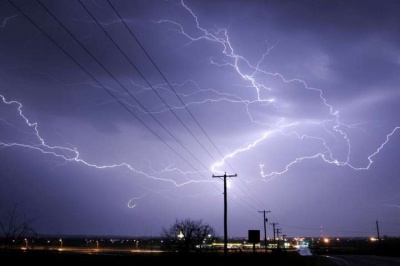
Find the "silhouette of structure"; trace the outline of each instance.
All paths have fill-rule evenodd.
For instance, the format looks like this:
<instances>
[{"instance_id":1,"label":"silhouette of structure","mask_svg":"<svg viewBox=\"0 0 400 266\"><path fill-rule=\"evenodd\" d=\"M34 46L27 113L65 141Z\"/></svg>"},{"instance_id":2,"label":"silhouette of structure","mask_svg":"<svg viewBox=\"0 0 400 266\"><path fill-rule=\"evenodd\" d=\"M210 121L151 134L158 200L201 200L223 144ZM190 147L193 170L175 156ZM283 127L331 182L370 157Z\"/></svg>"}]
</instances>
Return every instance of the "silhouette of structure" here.
<instances>
[{"instance_id":1,"label":"silhouette of structure","mask_svg":"<svg viewBox=\"0 0 400 266\"><path fill-rule=\"evenodd\" d=\"M224 184L224 223L224 256L228 255L227 254L227 194L226 183L226 179L232 177L237 177L237 174L231 175L227 175L225 171L225 174L221 176L218 176L214 175L211 177L216 178L223 178Z\"/></svg>"}]
</instances>

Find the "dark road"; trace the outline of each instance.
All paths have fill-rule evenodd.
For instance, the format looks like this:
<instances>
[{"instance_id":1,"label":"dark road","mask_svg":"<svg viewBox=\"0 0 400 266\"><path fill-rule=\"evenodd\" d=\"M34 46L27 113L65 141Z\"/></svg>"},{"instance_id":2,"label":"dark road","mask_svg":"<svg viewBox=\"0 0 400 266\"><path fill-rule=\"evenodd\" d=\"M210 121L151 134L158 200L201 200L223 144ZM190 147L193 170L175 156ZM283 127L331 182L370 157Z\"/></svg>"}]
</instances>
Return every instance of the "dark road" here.
<instances>
[{"instance_id":1,"label":"dark road","mask_svg":"<svg viewBox=\"0 0 400 266\"><path fill-rule=\"evenodd\" d=\"M325 256L327 257L333 261L335 265L358 266L399 266L400 264L400 258L392 257L377 256L369 255L337 255L333 256Z\"/></svg>"}]
</instances>

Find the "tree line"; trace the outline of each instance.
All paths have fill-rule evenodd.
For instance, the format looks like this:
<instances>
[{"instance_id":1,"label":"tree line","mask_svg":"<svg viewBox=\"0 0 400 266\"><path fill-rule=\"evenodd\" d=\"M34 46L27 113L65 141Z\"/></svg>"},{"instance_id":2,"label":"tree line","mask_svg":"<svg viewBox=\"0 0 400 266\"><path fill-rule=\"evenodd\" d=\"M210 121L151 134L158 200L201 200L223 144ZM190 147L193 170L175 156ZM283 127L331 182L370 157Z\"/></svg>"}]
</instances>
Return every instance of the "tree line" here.
<instances>
[{"instance_id":1,"label":"tree line","mask_svg":"<svg viewBox=\"0 0 400 266\"><path fill-rule=\"evenodd\" d=\"M187 218L185 219L176 219L174 223L168 227L163 227L161 232L162 248L169 251L188 252L196 250L202 250L205 248L210 247L212 242L217 238L216 233L212 226L200 220L196 220ZM20 204L18 203L13 206L12 210L9 211L0 216L0 227L1 231L0 242L0 248L5 249L11 249L19 247L24 244L27 238L37 237L38 235L33 226L35 219L22 219L18 209Z\"/></svg>"}]
</instances>

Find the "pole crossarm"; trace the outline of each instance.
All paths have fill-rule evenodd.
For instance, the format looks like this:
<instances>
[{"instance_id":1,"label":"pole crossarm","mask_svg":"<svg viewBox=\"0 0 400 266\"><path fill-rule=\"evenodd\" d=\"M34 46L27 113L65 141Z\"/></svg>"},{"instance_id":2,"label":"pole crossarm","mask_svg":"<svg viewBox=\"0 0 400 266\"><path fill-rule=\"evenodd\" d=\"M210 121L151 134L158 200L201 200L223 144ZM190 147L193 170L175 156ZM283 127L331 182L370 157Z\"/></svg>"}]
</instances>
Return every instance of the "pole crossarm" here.
<instances>
[{"instance_id":1,"label":"pole crossarm","mask_svg":"<svg viewBox=\"0 0 400 266\"><path fill-rule=\"evenodd\" d=\"M237 177L237 174L231 175L226 175L226 173L223 175L214 175L211 177L216 178L227 178L230 177L228 178L233 177Z\"/></svg>"}]
</instances>

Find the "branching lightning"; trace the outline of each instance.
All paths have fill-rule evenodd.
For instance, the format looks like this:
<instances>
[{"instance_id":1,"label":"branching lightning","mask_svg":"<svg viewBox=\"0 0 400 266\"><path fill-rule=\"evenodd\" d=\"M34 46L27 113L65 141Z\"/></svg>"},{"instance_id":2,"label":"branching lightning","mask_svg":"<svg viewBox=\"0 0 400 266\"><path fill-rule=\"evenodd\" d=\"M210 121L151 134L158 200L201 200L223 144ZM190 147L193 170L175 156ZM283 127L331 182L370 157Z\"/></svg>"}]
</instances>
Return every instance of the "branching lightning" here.
<instances>
[{"instance_id":1,"label":"branching lightning","mask_svg":"<svg viewBox=\"0 0 400 266\"><path fill-rule=\"evenodd\" d=\"M6 125L22 132L32 134L35 138L36 143L32 144L30 143L14 142L0 141L0 147L6 148L17 147L34 150L43 154L51 155L62 161L67 163L72 162L84 164L86 166L98 169L123 168L126 168L134 173L156 181L159 181L171 183L175 187L180 187L194 183L210 183L210 180L199 180L186 178L186 181L182 182L178 182L172 179L157 177L161 174L167 172L175 172L182 175L193 174L199 174L192 172L185 172L169 164L165 169L158 171L152 170L154 174L150 174L136 168L125 162L115 164L101 165L89 162L82 158L77 148L72 148L61 146L54 146L47 144L45 140L41 135L38 128L38 124L35 122L31 122L23 112L23 105L17 101L7 101L3 95L0 95L2 105L12 106L16 106L16 109L19 116L23 121L29 130L30 131L20 129L3 119L0 120Z\"/></svg>"},{"instance_id":2,"label":"branching lightning","mask_svg":"<svg viewBox=\"0 0 400 266\"><path fill-rule=\"evenodd\" d=\"M338 110L328 102L321 89L311 87L302 79L289 79L279 73L269 72L262 69L262 65L267 59L269 54L279 43L268 46L258 61L252 63L249 59L237 52L234 45L231 41L227 29L219 28L212 30L207 29L202 26L199 18L191 8L182 0L181 5L193 19L197 32L191 32L181 23L170 20L161 20L156 23L169 25L188 40L187 46L195 42L209 42L221 48L222 60L211 58L210 63L214 67L231 69L246 85L245 89L251 92L252 97L247 98L233 92L223 92L213 88L202 89L194 80L187 80L181 83L171 84L176 88L194 88L190 93L186 90L172 91L165 82L151 87L140 85L131 80L131 84L135 89L133 95L144 95L155 90L172 95L176 94L184 100L185 105L173 104L155 106L147 111L140 107L126 100L128 94L107 86L106 89L119 95L117 99L133 109L145 115L157 115L173 110L182 110L189 107L225 102L244 106L250 122L262 127L263 131L251 140L244 140L242 145L227 153L219 160L213 163L210 167L211 172L221 174L229 161L245 157L248 153L275 137L295 138L301 141L312 141L318 144L319 151L311 151L286 161L284 166L277 169L268 163L262 162L257 162L260 176L262 180L269 180L286 173L295 165L307 160L320 160L328 164L350 168L357 171L369 169L373 163L373 159L389 142L391 137L399 130L400 126L396 126L388 133L383 141L370 155L366 156L366 164L361 166L354 165L351 161L352 149L350 138L343 128L364 130L356 125L347 125L342 121ZM123 168L128 170L135 175L159 182L164 182L169 185L167 189L152 190L148 188L142 188L147 191L140 196L131 198L127 204L127 208L135 208L138 201L151 193L160 193L192 184L218 182L212 179L199 179L194 178L199 172L181 170L174 163L168 163L164 169L155 170L149 161L147 167L151 170L145 171L124 162L101 165L82 158L78 148L66 146L51 145L47 143L40 133L38 123L30 121L23 111L23 104L18 101L8 100L1 94L1 104L15 109L19 117L26 126L22 129L16 126L5 119L0 118L0 124L35 137L28 142L0 141L0 148L21 148L33 150L40 153L51 156L63 163L78 163L96 169L112 169ZM279 94L281 88L277 88L276 82L280 82L284 86L291 86L312 98L321 109L324 118L299 119L286 116L282 110L290 106ZM266 107L276 110L281 115L275 117L275 123L268 123L256 116L252 109L254 105ZM305 133L308 126L317 126L324 134L315 134ZM340 145L341 154L337 153L333 144L323 135L326 134ZM0 28L6 27L8 21L19 15L12 15L0 21ZM117 19L109 22L102 22L101 25L109 25L122 22ZM90 82L83 82L72 86L86 84L99 88L97 84ZM172 175L182 177L179 182L173 178L164 178ZM109 101L95 104L107 104L116 100L111 98ZM95 21L84 21L90 23ZM82 37L87 38L93 35Z\"/></svg>"},{"instance_id":3,"label":"branching lightning","mask_svg":"<svg viewBox=\"0 0 400 266\"><path fill-rule=\"evenodd\" d=\"M194 42L205 41L215 43L222 47L221 53L227 59L220 63L210 58L211 64L221 67L231 67L239 76L239 77L250 84L250 88L257 94L256 99L251 101L242 99L238 102L246 104L248 117L253 123L257 123L263 125L268 125L254 119L252 114L248 107L253 103L265 103L278 109L281 103L279 98L271 96L267 97L262 96L262 92L269 94L273 94L274 87L264 83L259 76L266 77L277 78L282 82L286 84L294 83L300 84L305 91L304 93L308 92L317 97L326 110L329 115L328 119L311 122L320 126L336 139L341 139L345 144L346 154L342 160L336 155L323 137L304 134L300 134L294 129L288 133L287 130L295 125L306 125L310 122L305 123L301 121L297 121L286 125L281 125L286 118L282 117L276 124L274 129L261 134L261 137L229 153L220 161L214 163L211 167L212 172L223 172L222 169L227 159L231 159L252 149L273 135L280 134L283 136L295 135L300 139L310 139L319 140L324 150L320 152L296 158L288 163L282 170L266 172L264 164L260 164L260 175L264 178L269 178L286 173L290 167L305 160L316 159L318 158L329 164L333 164L339 166L346 166L356 170L368 170L373 163L372 158L378 154L389 141L390 138L400 127L396 126L386 137L386 139L372 154L367 157L368 163L361 167L350 164L351 154L351 142L347 135L340 127L352 127L341 122L339 113L327 100L323 95L323 90L309 87L305 81L300 79L287 79L282 74L267 72L260 68L261 64L266 58L268 54L277 44L272 46L262 55L260 60L253 64L243 56L236 52L233 45L230 40L227 29L223 29L209 30L202 27L198 17L193 10L189 7L181 0L181 5L192 17L196 25L197 33L192 33L185 29L185 26L175 21L169 20L161 20L156 22L171 24L177 32L185 37L189 40L189 44ZM223 99L235 103L233 99ZM218 101L216 100L208 99L207 101Z\"/></svg>"}]
</instances>

